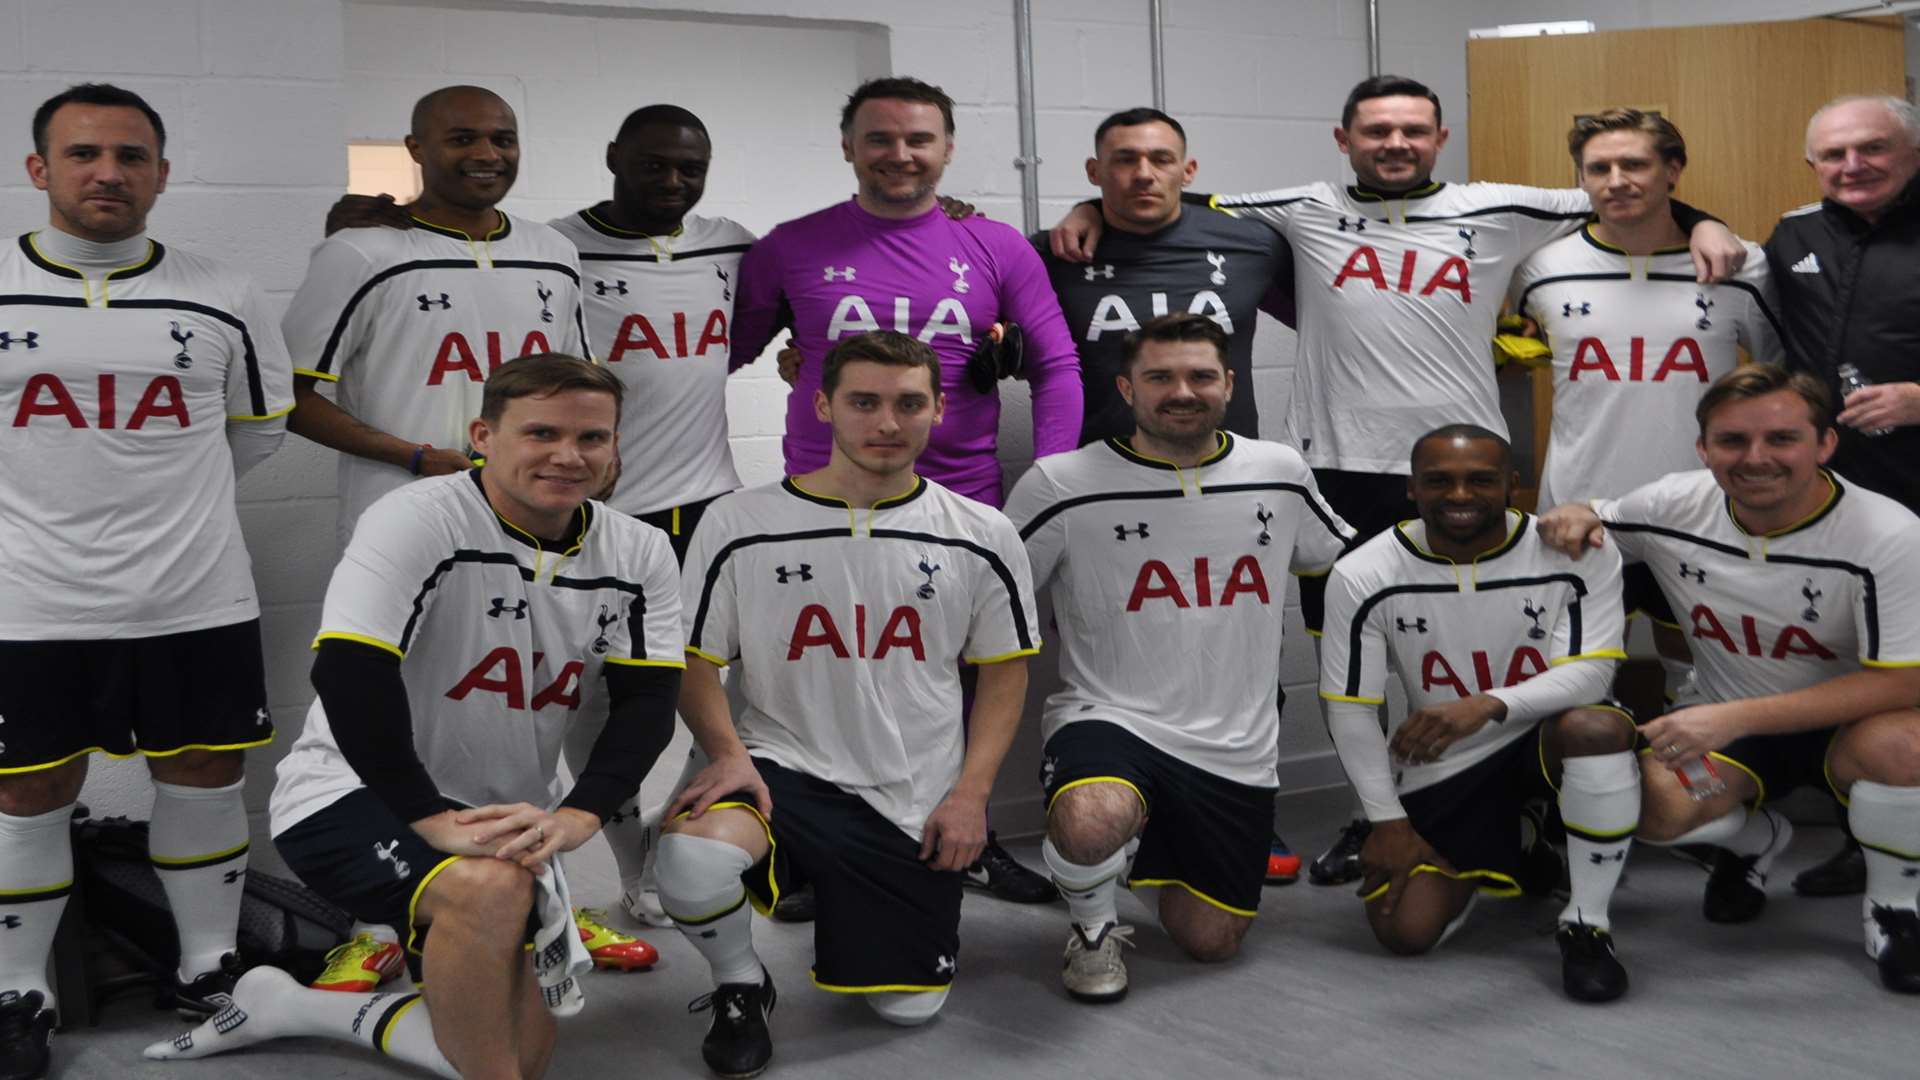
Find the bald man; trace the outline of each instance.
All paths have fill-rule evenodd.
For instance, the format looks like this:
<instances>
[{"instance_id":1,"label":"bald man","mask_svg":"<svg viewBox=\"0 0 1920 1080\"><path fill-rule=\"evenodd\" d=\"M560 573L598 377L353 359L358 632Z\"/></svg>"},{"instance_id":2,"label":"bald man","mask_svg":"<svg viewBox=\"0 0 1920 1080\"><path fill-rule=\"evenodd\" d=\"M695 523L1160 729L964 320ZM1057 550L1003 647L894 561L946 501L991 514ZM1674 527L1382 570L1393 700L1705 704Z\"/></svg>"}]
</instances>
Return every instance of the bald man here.
<instances>
[{"instance_id":1,"label":"bald man","mask_svg":"<svg viewBox=\"0 0 1920 1080\"><path fill-rule=\"evenodd\" d=\"M497 94L478 86L451 86L432 91L416 103L405 145L421 171L423 191L408 209L414 229L355 228L339 231L313 250L308 273L282 324L295 367L296 411L288 426L298 434L340 451L338 532L344 545L361 513L379 497L419 477L448 474L469 468L466 425L478 412L485 377L506 360L541 352L589 356L581 306L579 261L576 248L553 228L497 210L518 175L519 147L516 114ZM321 381L337 384L333 401L317 392Z\"/></svg>"}]
</instances>

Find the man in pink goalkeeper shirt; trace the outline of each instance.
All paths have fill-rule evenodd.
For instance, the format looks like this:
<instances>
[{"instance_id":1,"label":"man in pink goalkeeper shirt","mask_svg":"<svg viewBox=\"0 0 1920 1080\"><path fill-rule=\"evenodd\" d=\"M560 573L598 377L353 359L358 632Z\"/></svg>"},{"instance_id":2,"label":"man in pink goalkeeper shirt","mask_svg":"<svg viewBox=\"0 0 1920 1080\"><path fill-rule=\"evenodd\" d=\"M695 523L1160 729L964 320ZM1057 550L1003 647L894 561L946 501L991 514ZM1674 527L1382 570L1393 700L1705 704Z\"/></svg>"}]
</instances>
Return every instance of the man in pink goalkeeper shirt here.
<instances>
[{"instance_id":1,"label":"man in pink goalkeeper shirt","mask_svg":"<svg viewBox=\"0 0 1920 1080\"><path fill-rule=\"evenodd\" d=\"M752 361L782 327L790 327L802 361L789 398L784 453L788 475L821 468L830 456L830 430L814 416L812 404L825 354L841 338L876 329L897 330L929 344L940 358L947 410L918 466L921 475L996 508L1002 502L1001 470L995 453L1000 410L998 392L977 393L966 379L967 361L996 321L1016 323L1024 333L1024 373L1031 386L1036 457L1077 448L1084 402L1075 350L1043 264L1016 229L979 217L951 221L936 204L936 189L954 148L952 100L938 88L912 78L884 78L866 82L852 93L842 113L842 148L860 184L855 198L778 226L753 246L742 261L733 335L734 364Z\"/></svg>"}]
</instances>

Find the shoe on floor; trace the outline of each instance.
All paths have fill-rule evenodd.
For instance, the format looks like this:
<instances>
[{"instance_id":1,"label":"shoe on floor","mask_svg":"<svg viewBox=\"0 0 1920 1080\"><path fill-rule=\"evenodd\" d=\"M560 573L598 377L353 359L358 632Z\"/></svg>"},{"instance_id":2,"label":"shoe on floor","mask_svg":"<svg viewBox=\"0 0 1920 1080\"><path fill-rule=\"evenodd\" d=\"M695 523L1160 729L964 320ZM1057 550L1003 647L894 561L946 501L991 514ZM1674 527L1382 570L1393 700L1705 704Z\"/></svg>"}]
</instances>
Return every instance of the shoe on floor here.
<instances>
[{"instance_id":1,"label":"shoe on floor","mask_svg":"<svg viewBox=\"0 0 1920 1080\"><path fill-rule=\"evenodd\" d=\"M1863 852L1858 843L1848 836L1843 847L1821 863L1800 872L1792 881L1792 888L1799 895L1810 897L1828 897L1864 894L1866 886L1866 864Z\"/></svg>"},{"instance_id":2,"label":"shoe on floor","mask_svg":"<svg viewBox=\"0 0 1920 1080\"><path fill-rule=\"evenodd\" d=\"M773 1051L768 1019L776 1004L777 994L769 973L763 966L761 984L723 984L689 1004L689 1014L711 1010L713 1018L701 1048L702 1056L709 1068L719 1076L737 1080L755 1076L765 1070Z\"/></svg>"},{"instance_id":3,"label":"shoe on floor","mask_svg":"<svg viewBox=\"0 0 1920 1080\"><path fill-rule=\"evenodd\" d=\"M1911 909L1894 909L1879 905L1871 905L1866 920L1868 952L1875 958L1883 984L1887 989L1901 993L1920 993L1920 914Z\"/></svg>"},{"instance_id":4,"label":"shoe on floor","mask_svg":"<svg viewBox=\"0 0 1920 1080\"><path fill-rule=\"evenodd\" d=\"M1000 899L1015 903L1032 904L1048 903L1060 898L1057 889L1049 879L1027 868L1016 860L998 844L994 833L989 832L987 842L978 860L965 869L963 884L985 890Z\"/></svg>"},{"instance_id":5,"label":"shoe on floor","mask_svg":"<svg viewBox=\"0 0 1920 1080\"><path fill-rule=\"evenodd\" d=\"M658 960L658 951L646 941L614 929L604 924L605 912L599 909L575 908L574 920L582 942L597 969L628 971L650 969Z\"/></svg>"},{"instance_id":6,"label":"shoe on floor","mask_svg":"<svg viewBox=\"0 0 1920 1080\"><path fill-rule=\"evenodd\" d=\"M12 989L0 993L0 1080L37 1080L47 1076L51 1061L50 1044L56 1017L53 1009L45 1007L43 995L36 989L22 994Z\"/></svg>"},{"instance_id":7,"label":"shoe on floor","mask_svg":"<svg viewBox=\"0 0 1920 1080\"><path fill-rule=\"evenodd\" d=\"M1348 823L1334 843L1308 865L1309 882L1316 885L1340 885L1358 881L1361 875L1359 861L1360 852L1371 830L1370 822L1357 818Z\"/></svg>"},{"instance_id":8,"label":"shoe on floor","mask_svg":"<svg viewBox=\"0 0 1920 1080\"><path fill-rule=\"evenodd\" d=\"M1770 809L1758 811L1769 818L1773 827L1773 836L1767 848L1759 855L1739 856L1723 849L1716 850L1712 869L1703 899L1703 915L1713 923L1736 924L1752 921L1760 915L1767 901L1765 886L1773 861L1791 843L1793 828L1785 817Z\"/></svg>"},{"instance_id":9,"label":"shoe on floor","mask_svg":"<svg viewBox=\"0 0 1920 1080\"><path fill-rule=\"evenodd\" d=\"M1555 935L1563 960L1563 987L1568 997L1576 1001L1595 1003L1612 1001L1624 995L1629 985L1627 972L1618 960L1610 932L1584 923L1561 923Z\"/></svg>"},{"instance_id":10,"label":"shoe on floor","mask_svg":"<svg viewBox=\"0 0 1920 1080\"><path fill-rule=\"evenodd\" d=\"M1264 879L1266 885L1289 885L1298 881L1302 864L1300 856L1293 852L1281 836L1276 831L1271 840Z\"/></svg>"},{"instance_id":11,"label":"shoe on floor","mask_svg":"<svg viewBox=\"0 0 1920 1080\"><path fill-rule=\"evenodd\" d=\"M775 903L771 917L777 921L785 923L808 923L815 920L817 912L816 896L812 884L807 884L798 889L782 894Z\"/></svg>"},{"instance_id":12,"label":"shoe on floor","mask_svg":"<svg viewBox=\"0 0 1920 1080\"><path fill-rule=\"evenodd\" d=\"M404 968L403 950L397 942L380 940L370 933L363 932L328 952L324 969L310 985L311 989L353 993L370 993L399 974Z\"/></svg>"},{"instance_id":13,"label":"shoe on floor","mask_svg":"<svg viewBox=\"0 0 1920 1080\"><path fill-rule=\"evenodd\" d=\"M1063 986L1071 997L1088 1003L1111 1003L1124 998L1128 990L1128 974L1121 952L1122 946L1131 947L1132 928L1108 921L1090 941L1078 923L1073 927L1065 951L1062 974Z\"/></svg>"},{"instance_id":14,"label":"shoe on floor","mask_svg":"<svg viewBox=\"0 0 1920 1080\"><path fill-rule=\"evenodd\" d=\"M173 1007L182 1019L198 1022L218 1014L232 1004L232 989L246 969L235 952L222 955L219 967L184 983L175 978L172 988L162 992L159 1008Z\"/></svg>"}]
</instances>

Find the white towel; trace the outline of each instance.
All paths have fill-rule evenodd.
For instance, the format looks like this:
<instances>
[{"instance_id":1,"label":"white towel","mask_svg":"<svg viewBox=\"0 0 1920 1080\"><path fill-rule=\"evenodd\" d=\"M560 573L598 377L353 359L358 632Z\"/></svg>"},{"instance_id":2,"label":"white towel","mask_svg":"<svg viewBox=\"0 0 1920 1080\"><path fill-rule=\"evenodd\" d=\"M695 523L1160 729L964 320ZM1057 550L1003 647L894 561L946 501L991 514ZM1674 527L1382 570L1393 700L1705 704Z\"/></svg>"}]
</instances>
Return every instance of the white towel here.
<instances>
[{"instance_id":1,"label":"white towel","mask_svg":"<svg viewBox=\"0 0 1920 1080\"><path fill-rule=\"evenodd\" d=\"M584 1007L585 999L578 978L592 967L592 958L581 941L574 919L570 894L559 859L552 859L547 864L546 873L535 877L537 891L535 900L539 923L534 942L534 966L547 1008L556 1016L566 1017L575 1015Z\"/></svg>"}]
</instances>

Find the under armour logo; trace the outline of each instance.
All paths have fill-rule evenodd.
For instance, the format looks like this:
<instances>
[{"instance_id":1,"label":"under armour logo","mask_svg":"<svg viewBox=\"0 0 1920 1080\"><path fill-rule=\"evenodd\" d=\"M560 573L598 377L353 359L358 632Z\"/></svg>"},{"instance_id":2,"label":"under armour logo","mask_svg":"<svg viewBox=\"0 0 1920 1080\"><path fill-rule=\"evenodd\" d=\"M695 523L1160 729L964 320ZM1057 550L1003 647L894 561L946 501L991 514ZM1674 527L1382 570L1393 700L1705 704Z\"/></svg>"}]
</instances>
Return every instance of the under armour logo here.
<instances>
[{"instance_id":1,"label":"under armour logo","mask_svg":"<svg viewBox=\"0 0 1920 1080\"><path fill-rule=\"evenodd\" d=\"M1105 264L1098 268L1089 266L1084 269L1085 280L1091 282L1102 278L1110 280L1115 277L1115 270L1113 264Z\"/></svg>"},{"instance_id":2,"label":"under armour logo","mask_svg":"<svg viewBox=\"0 0 1920 1080\"><path fill-rule=\"evenodd\" d=\"M528 600L523 598L516 604L509 608L504 597L493 597L491 601L492 608L486 612L487 616L498 619L508 612L512 613L516 621L523 621L527 618Z\"/></svg>"},{"instance_id":3,"label":"under armour logo","mask_svg":"<svg viewBox=\"0 0 1920 1080\"><path fill-rule=\"evenodd\" d=\"M265 707L257 707L255 714L255 720L256 726L263 726L269 723L270 717L269 710Z\"/></svg>"},{"instance_id":4,"label":"under armour logo","mask_svg":"<svg viewBox=\"0 0 1920 1080\"><path fill-rule=\"evenodd\" d=\"M963 294L968 292L971 286L963 277L971 268L970 264L963 263L956 257L950 257L949 264L949 270L956 275L956 280L951 284L954 292Z\"/></svg>"},{"instance_id":5,"label":"under armour logo","mask_svg":"<svg viewBox=\"0 0 1920 1080\"><path fill-rule=\"evenodd\" d=\"M21 917L17 915L9 914L0 918L0 928L11 929L17 929L23 925Z\"/></svg>"},{"instance_id":6,"label":"under armour logo","mask_svg":"<svg viewBox=\"0 0 1920 1080\"><path fill-rule=\"evenodd\" d=\"M1912 866L1906 866L1901 868L1901 876L1905 878L1920 878L1920 867Z\"/></svg>"},{"instance_id":7,"label":"under armour logo","mask_svg":"<svg viewBox=\"0 0 1920 1080\"><path fill-rule=\"evenodd\" d=\"M1270 546L1272 537L1268 525L1273 516L1262 503L1256 503L1256 517L1262 529L1257 538L1257 544L1261 546Z\"/></svg>"},{"instance_id":8,"label":"under armour logo","mask_svg":"<svg viewBox=\"0 0 1920 1080\"><path fill-rule=\"evenodd\" d=\"M183 330L179 322L170 320L170 336L180 346L179 351L173 358L172 362L177 369L186 370L191 367L193 360L188 349L187 342L195 336L191 330Z\"/></svg>"},{"instance_id":9,"label":"under armour logo","mask_svg":"<svg viewBox=\"0 0 1920 1080\"><path fill-rule=\"evenodd\" d=\"M930 564L924 555L918 563L918 570L925 575L927 580L916 589L916 594L919 598L927 600L933 599L935 595L935 589L933 583L933 575L942 568L939 564Z\"/></svg>"},{"instance_id":10,"label":"under armour logo","mask_svg":"<svg viewBox=\"0 0 1920 1080\"><path fill-rule=\"evenodd\" d=\"M420 311L424 312L432 310L436 306L444 310L451 307L449 294L442 292L437 300L430 299L428 294L418 294L417 299Z\"/></svg>"},{"instance_id":11,"label":"under armour logo","mask_svg":"<svg viewBox=\"0 0 1920 1080\"><path fill-rule=\"evenodd\" d=\"M1457 229L1457 236L1465 242L1464 256L1468 259L1475 258L1476 252L1472 242L1477 234L1477 230L1461 227Z\"/></svg>"},{"instance_id":12,"label":"under armour logo","mask_svg":"<svg viewBox=\"0 0 1920 1080\"><path fill-rule=\"evenodd\" d=\"M1807 578L1802 590L1803 597L1807 600L1807 607L1802 613L1802 618L1809 622L1817 622L1820 616L1816 608L1817 601L1824 595L1823 590L1814 589L1811 578Z\"/></svg>"},{"instance_id":13,"label":"under armour logo","mask_svg":"<svg viewBox=\"0 0 1920 1080\"><path fill-rule=\"evenodd\" d=\"M722 296L723 300L731 300L730 281L729 275L722 269L716 266L714 269L717 277L722 284Z\"/></svg>"},{"instance_id":14,"label":"under armour logo","mask_svg":"<svg viewBox=\"0 0 1920 1080\"><path fill-rule=\"evenodd\" d=\"M791 579L796 578L801 581L811 581L813 577L810 564L801 563L798 568L790 571L785 565L777 567L775 571L780 584L787 584Z\"/></svg>"},{"instance_id":15,"label":"under armour logo","mask_svg":"<svg viewBox=\"0 0 1920 1080\"><path fill-rule=\"evenodd\" d=\"M603 296L613 293L620 295L627 295L628 291L626 282L622 279L610 283L606 281L595 279L596 295Z\"/></svg>"},{"instance_id":16,"label":"under armour logo","mask_svg":"<svg viewBox=\"0 0 1920 1080\"><path fill-rule=\"evenodd\" d=\"M603 655L611 648L606 636L607 628L618 623L620 616L610 611L607 605L601 604L596 619L598 634L590 646L592 652L597 655Z\"/></svg>"},{"instance_id":17,"label":"under armour logo","mask_svg":"<svg viewBox=\"0 0 1920 1080\"><path fill-rule=\"evenodd\" d=\"M1224 269L1226 257L1210 251L1205 254L1205 258L1214 268L1209 280L1214 286L1223 286L1227 284L1227 279Z\"/></svg>"},{"instance_id":18,"label":"under armour logo","mask_svg":"<svg viewBox=\"0 0 1920 1080\"><path fill-rule=\"evenodd\" d=\"M1547 612L1545 608L1534 608L1529 599L1523 599L1523 614L1532 620L1533 624L1526 633L1530 639L1537 640L1547 637L1547 633L1539 624L1540 617Z\"/></svg>"},{"instance_id":19,"label":"under armour logo","mask_svg":"<svg viewBox=\"0 0 1920 1080\"><path fill-rule=\"evenodd\" d=\"M1429 629L1427 621L1422 616L1411 620L1401 617L1396 617L1395 622L1397 631L1404 633L1410 631L1421 633L1426 633Z\"/></svg>"},{"instance_id":20,"label":"under armour logo","mask_svg":"<svg viewBox=\"0 0 1920 1080\"><path fill-rule=\"evenodd\" d=\"M855 280L856 268L849 266L837 269L831 266L823 267L823 280L830 282L841 280L851 282Z\"/></svg>"},{"instance_id":21,"label":"under armour logo","mask_svg":"<svg viewBox=\"0 0 1920 1080\"><path fill-rule=\"evenodd\" d=\"M1338 231L1345 232L1350 230L1356 232L1366 232L1366 219L1362 217L1357 217L1351 220L1343 215L1338 218Z\"/></svg>"},{"instance_id":22,"label":"under armour logo","mask_svg":"<svg viewBox=\"0 0 1920 1080\"><path fill-rule=\"evenodd\" d=\"M1588 853L1592 865L1602 865L1607 861L1624 862L1627 852L1623 849L1610 854L1597 851Z\"/></svg>"},{"instance_id":23,"label":"under armour logo","mask_svg":"<svg viewBox=\"0 0 1920 1080\"><path fill-rule=\"evenodd\" d=\"M1124 542L1130 534L1136 534L1143 539L1147 538L1149 534L1147 523L1139 522L1136 529L1130 529L1122 524L1117 524L1113 527L1116 534L1116 541Z\"/></svg>"},{"instance_id":24,"label":"under armour logo","mask_svg":"<svg viewBox=\"0 0 1920 1080\"><path fill-rule=\"evenodd\" d=\"M1703 330L1710 330L1712 325L1708 315L1714 304L1712 300L1708 299L1704 292L1696 292L1695 306L1701 311L1701 316L1696 322L1697 329Z\"/></svg>"},{"instance_id":25,"label":"under armour logo","mask_svg":"<svg viewBox=\"0 0 1920 1080\"><path fill-rule=\"evenodd\" d=\"M223 884L234 884L238 882L246 875L247 870L244 868L226 871L223 875Z\"/></svg>"},{"instance_id":26,"label":"under armour logo","mask_svg":"<svg viewBox=\"0 0 1920 1080\"><path fill-rule=\"evenodd\" d=\"M7 331L0 331L0 351L9 351L13 345L20 344L29 350L38 348L38 333L34 331L28 331L18 337Z\"/></svg>"},{"instance_id":27,"label":"under armour logo","mask_svg":"<svg viewBox=\"0 0 1920 1080\"><path fill-rule=\"evenodd\" d=\"M1043 758L1040 770L1040 779L1043 790L1051 788L1057 768L1057 763L1054 757L1048 756Z\"/></svg>"},{"instance_id":28,"label":"under armour logo","mask_svg":"<svg viewBox=\"0 0 1920 1080\"><path fill-rule=\"evenodd\" d=\"M1687 562L1680 562L1678 572L1683 579L1692 578L1700 583L1704 583L1706 572L1703 568L1692 568Z\"/></svg>"},{"instance_id":29,"label":"under armour logo","mask_svg":"<svg viewBox=\"0 0 1920 1080\"><path fill-rule=\"evenodd\" d=\"M1571 317L1575 315L1586 316L1591 315L1591 303L1583 302L1577 305L1569 302L1562 305L1563 317Z\"/></svg>"},{"instance_id":30,"label":"under armour logo","mask_svg":"<svg viewBox=\"0 0 1920 1080\"><path fill-rule=\"evenodd\" d=\"M543 282L536 282L536 292L542 304L540 315L542 322L551 323L553 319L553 314L550 309L548 302L553 294L550 290L546 289Z\"/></svg>"},{"instance_id":31,"label":"under armour logo","mask_svg":"<svg viewBox=\"0 0 1920 1080\"><path fill-rule=\"evenodd\" d=\"M410 865L403 859L396 856L395 852L398 846L398 840L394 839L384 846L377 841L373 846L374 852L378 860L392 863L392 870L397 880L407 880L410 876Z\"/></svg>"},{"instance_id":32,"label":"under armour logo","mask_svg":"<svg viewBox=\"0 0 1920 1080\"><path fill-rule=\"evenodd\" d=\"M941 955L936 958L935 965L937 974L952 974L956 968L955 960L952 956Z\"/></svg>"}]
</instances>

